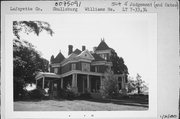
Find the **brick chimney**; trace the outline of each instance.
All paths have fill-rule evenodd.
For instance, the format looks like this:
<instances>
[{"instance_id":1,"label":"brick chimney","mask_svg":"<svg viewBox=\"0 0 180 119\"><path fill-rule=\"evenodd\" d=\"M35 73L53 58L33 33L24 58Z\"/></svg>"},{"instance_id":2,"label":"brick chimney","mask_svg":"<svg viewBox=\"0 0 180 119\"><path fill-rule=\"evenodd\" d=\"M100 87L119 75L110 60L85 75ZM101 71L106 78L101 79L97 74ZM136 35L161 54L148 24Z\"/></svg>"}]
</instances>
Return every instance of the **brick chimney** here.
<instances>
[{"instance_id":1,"label":"brick chimney","mask_svg":"<svg viewBox=\"0 0 180 119\"><path fill-rule=\"evenodd\" d=\"M69 45L68 48L68 55L70 55L73 51L73 45Z\"/></svg>"},{"instance_id":2,"label":"brick chimney","mask_svg":"<svg viewBox=\"0 0 180 119\"><path fill-rule=\"evenodd\" d=\"M54 55L52 55L50 60L50 64L53 64L54 60Z\"/></svg>"},{"instance_id":3,"label":"brick chimney","mask_svg":"<svg viewBox=\"0 0 180 119\"><path fill-rule=\"evenodd\" d=\"M86 50L86 47L84 46L82 46L82 51Z\"/></svg>"}]
</instances>

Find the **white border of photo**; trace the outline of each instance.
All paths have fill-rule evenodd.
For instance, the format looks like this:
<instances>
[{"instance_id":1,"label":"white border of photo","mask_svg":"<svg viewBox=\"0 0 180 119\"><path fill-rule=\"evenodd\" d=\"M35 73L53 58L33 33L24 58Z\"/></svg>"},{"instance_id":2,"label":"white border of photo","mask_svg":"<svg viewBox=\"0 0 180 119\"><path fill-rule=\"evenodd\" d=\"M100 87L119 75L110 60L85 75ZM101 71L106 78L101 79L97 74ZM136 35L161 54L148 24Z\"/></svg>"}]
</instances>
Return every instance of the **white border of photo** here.
<instances>
[{"instance_id":1,"label":"white border of photo","mask_svg":"<svg viewBox=\"0 0 180 119\"><path fill-rule=\"evenodd\" d=\"M4 49L5 57L4 59L5 67L5 114L6 118L92 118L92 114L94 119L95 118L135 118L133 117L140 118L156 118L157 116L157 63L157 15L156 13L136 14L124 14L120 13L122 14L113 14L116 15L123 15L128 17L132 17L132 19L140 20L141 19L147 20L148 24L148 37L144 40L148 40L148 50L149 58L151 58L151 68L149 68L149 75L153 80L149 80L149 109L144 111L36 111L38 112L32 111L14 111L13 108L13 55L13 46L12 42L13 36L12 26L12 22L16 20L37 20L36 17L39 16L44 17L48 17L57 16L54 14L50 14L42 15L44 14L36 15L31 14L27 15L26 14L20 15L15 14L13 15L6 15L5 20L5 51ZM87 14L94 17L101 14ZM104 14L102 15L107 15L108 17L112 17L112 15L110 14ZM71 14L76 17L82 14Z\"/></svg>"}]
</instances>

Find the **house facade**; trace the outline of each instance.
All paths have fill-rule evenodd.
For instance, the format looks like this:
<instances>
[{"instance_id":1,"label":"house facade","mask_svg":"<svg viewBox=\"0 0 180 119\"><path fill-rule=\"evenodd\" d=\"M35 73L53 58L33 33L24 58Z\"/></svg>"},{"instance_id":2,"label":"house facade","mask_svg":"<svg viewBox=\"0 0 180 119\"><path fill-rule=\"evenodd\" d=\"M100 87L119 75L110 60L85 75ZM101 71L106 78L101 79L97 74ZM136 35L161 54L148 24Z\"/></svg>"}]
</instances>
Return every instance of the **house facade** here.
<instances>
[{"instance_id":1,"label":"house facade","mask_svg":"<svg viewBox=\"0 0 180 119\"><path fill-rule=\"evenodd\" d=\"M100 44L96 47L93 48L93 51L88 51L84 45L81 50L77 49L73 50L73 46L71 45L68 46L68 56L66 59L64 56L60 51L56 57L52 56L51 58L50 65L50 72L39 72L39 73L36 77L36 83L37 87L39 87L43 89L49 88L49 91L52 92L53 96L57 96L57 91L59 88L64 89L71 88L72 91L78 94L80 94L88 92L92 94L96 93L100 93L100 91L103 87L103 82L105 79L105 74L107 70L111 70L112 66L112 63L110 59L111 55L111 54L114 50L107 45L104 40L101 40ZM119 90L121 90L126 89L127 77L125 74L114 74L114 75L118 80L118 85L117 83Z\"/></svg>"}]
</instances>

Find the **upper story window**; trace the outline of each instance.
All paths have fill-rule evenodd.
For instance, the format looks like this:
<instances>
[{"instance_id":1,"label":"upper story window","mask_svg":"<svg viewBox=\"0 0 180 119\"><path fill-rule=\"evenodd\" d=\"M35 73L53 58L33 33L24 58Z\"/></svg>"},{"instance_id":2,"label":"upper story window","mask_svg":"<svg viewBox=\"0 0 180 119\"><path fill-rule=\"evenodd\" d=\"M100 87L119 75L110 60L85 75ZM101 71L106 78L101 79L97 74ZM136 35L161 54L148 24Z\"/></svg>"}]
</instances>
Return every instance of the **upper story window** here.
<instances>
[{"instance_id":1,"label":"upper story window","mask_svg":"<svg viewBox=\"0 0 180 119\"><path fill-rule=\"evenodd\" d=\"M90 70L90 64L86 63L82 63L82 71L86 71L89 72Z\"/></svg>"},{"instance_id":2,"label":"upper story window","mask_svg":"<svg viewBox=\"0 0 180 119\"><path fill-rule=\"evenodd\" d=\"M95 72L98 72L98 68L99 67L95 66Z\"/></svg>"},{"instance_id":3,"label":"upper story window","mask_svg":"<svg viewBox=\"0 0 180 119\"><path fill-rule=\"evenodd\" d=\"M106 60L108 59L107 56L107 54L100 54L101 57Z\"/></svg>"},{"instance_id":4,"label":"upper story window","mask_svg":"<svg viewBox=\"0 0 180 119\"><path fill-rule=\"evenodd\" d=\"M58 73L58 68L54 68L54 73L58 74L56 73Z\"/></svg>"},{"instance_id":5,"label":"upper story window","mask_svg":"<svg viewBox=\"0 0 180 119\"><path fill-rule=\"evenodd\" d=\"M76 64L72 64L72 70L76 70Z\"/></svg>"}]
</instances>

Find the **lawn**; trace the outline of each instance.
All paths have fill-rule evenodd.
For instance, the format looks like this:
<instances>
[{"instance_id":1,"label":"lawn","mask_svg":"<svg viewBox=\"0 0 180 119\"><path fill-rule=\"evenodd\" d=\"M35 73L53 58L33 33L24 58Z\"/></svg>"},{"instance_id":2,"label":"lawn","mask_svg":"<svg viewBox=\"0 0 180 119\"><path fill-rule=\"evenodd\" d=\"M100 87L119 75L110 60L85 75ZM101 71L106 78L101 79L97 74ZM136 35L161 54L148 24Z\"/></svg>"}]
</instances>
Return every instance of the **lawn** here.
<instances>
[{"instance_id":1,"label":"lawn","mask_svg":"<svg viewBox=\"0 0 180 119\"><path fill-rule=\"evenodd\" d=\"M139 103L130 101L120 100L121 101L113 100L98 100L92 99L90 100L51 100L33 101L18 101L14 102L14 111L109 111L120 110L118 111L125 110L147 110L148 108L148 104Z\"/></svg>"}]
</instances>

